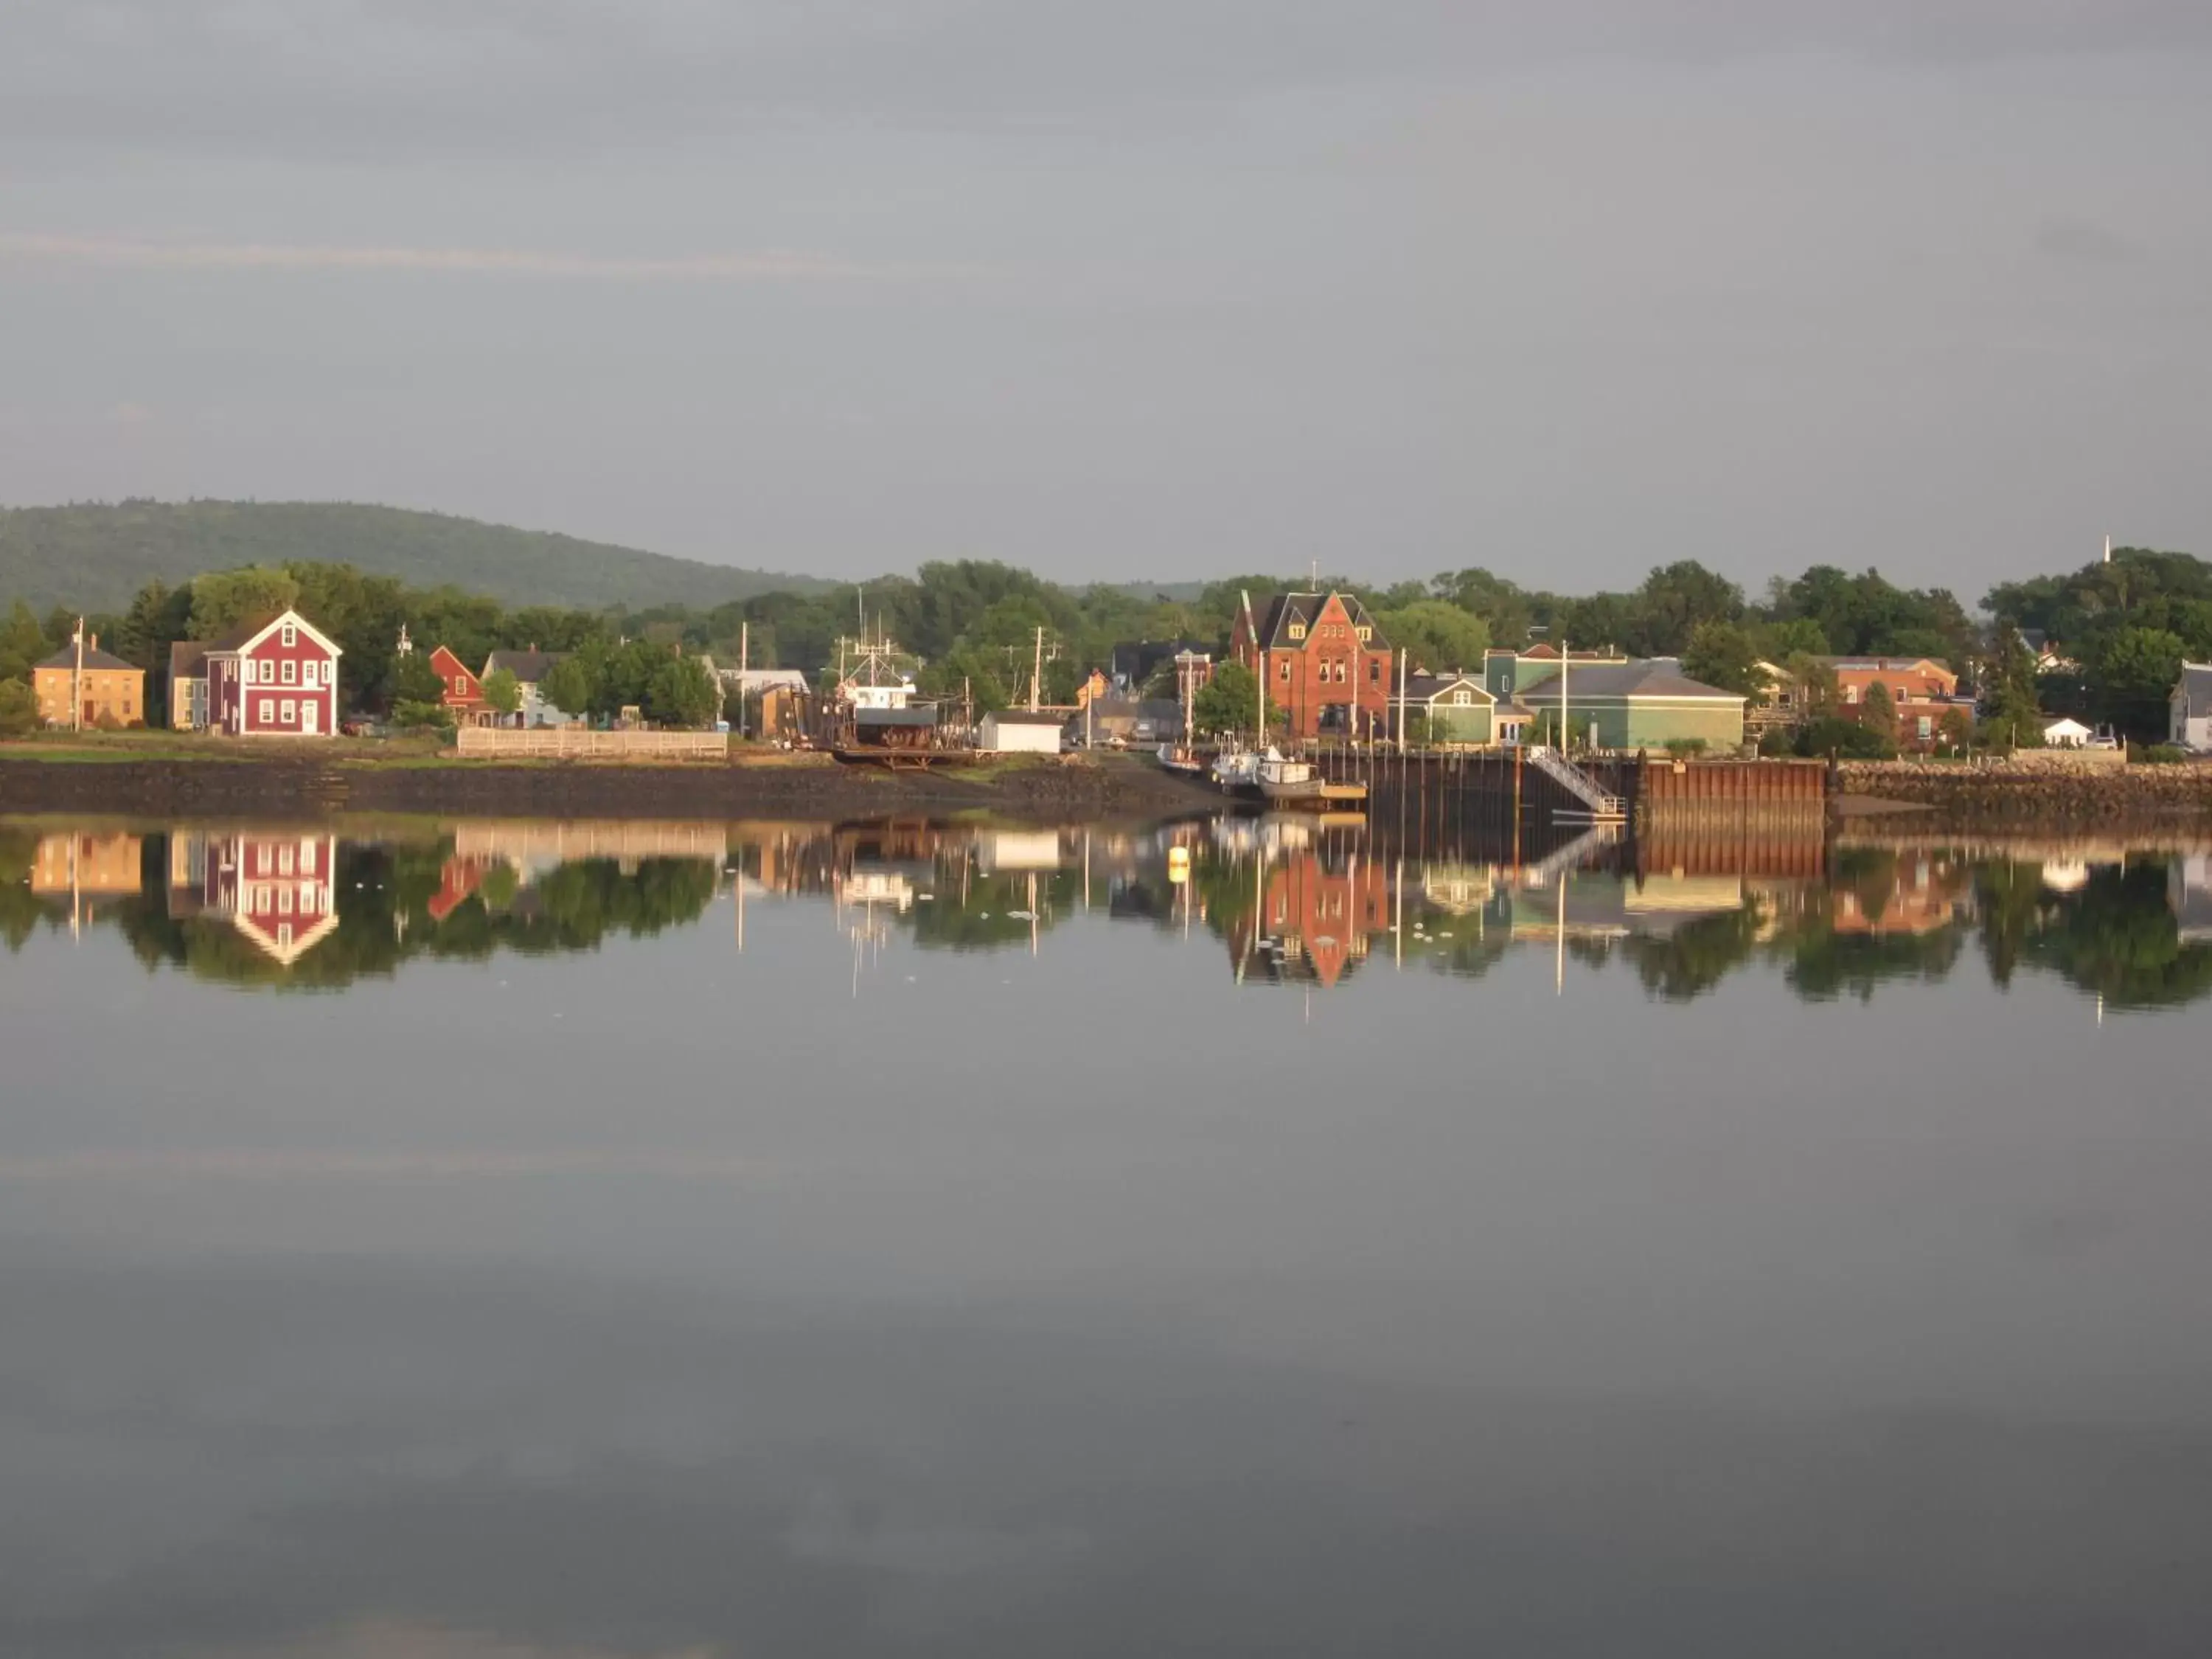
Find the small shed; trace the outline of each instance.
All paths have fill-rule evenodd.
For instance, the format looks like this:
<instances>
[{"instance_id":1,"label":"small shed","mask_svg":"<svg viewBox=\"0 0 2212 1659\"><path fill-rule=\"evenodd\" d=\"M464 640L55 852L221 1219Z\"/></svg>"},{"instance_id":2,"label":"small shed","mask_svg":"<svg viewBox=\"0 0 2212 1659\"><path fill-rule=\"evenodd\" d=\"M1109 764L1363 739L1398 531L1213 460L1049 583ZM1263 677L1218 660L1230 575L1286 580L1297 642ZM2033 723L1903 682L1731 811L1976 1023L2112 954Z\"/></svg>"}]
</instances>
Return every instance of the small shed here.
<instances>
[{"instance_id":1,"label":"small shed","mask_svg":"<svg viewBox=\"0 0 2212 1659\"><path fill-rule=\"evenodd\" d=\"M988 752L1059 752L1066 715L1060 712L1006 710L985 714L980 724L978 746Z\"/></svg>"},{"instance_id":2,"label":"small shed","mask_svg":"<svg viewBox=\"0 0 2212 1659\"><path fill-rule=\"evenodd\" d=\"M2093 734L2089 727L2070 718L2062 718L2043 727L2043 737L2045 746L2056 748L2080 748L2086 744Z\"/></svg>"}]
</instances>

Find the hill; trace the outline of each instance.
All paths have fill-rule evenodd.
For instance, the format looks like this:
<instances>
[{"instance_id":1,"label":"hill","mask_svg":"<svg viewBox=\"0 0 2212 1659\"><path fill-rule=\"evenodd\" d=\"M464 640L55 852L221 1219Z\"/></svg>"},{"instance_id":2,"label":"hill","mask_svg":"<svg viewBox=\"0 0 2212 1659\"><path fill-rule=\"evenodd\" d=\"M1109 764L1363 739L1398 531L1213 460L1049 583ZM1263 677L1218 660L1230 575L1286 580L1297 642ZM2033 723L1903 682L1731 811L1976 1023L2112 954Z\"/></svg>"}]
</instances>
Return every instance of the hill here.
<instances>
[{"instance_id":1,"label":"hill","mask_svg":"<svg viewBox=\"0 0 2212 1659\"><path fill-rule=\"evenodd\" d=\"M41 612L56 605L91 611L120 611L141 586L156 577L173 586L204 571L298 560L341 562L424 588L449 585L514 605L547 605L594 610L617 605L640 610L671 603L705 608L772 590L814 592L832 586L820 580L733 568L432 513L346 503L127 501L120 503L0 509L0 607L20 596Z\"/></svg>"}]
</instances>

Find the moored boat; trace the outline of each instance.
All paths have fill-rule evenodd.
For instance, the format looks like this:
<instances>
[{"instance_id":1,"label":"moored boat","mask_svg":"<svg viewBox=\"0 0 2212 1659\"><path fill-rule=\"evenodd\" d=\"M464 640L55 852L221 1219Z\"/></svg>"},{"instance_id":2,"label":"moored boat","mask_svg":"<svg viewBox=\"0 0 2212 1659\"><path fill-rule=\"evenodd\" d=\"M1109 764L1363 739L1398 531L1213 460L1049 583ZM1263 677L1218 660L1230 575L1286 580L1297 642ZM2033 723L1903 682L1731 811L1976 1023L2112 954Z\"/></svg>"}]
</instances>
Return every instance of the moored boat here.
<instances>
[{"instance_id":1,"label":"moored boat","mask_svg":"<svg viewBox=\"0 0 2212 1659\"><path fill-rule=\"evenodd\" d=\"M1368 793L1364 783L1337 783L1328 781L1311 762L1283 757L1271 750L1268 757L1258 763L1255 779L1261 795L1272 804L1307 804L1364 802Z\"/></svg>"}]
</instances>

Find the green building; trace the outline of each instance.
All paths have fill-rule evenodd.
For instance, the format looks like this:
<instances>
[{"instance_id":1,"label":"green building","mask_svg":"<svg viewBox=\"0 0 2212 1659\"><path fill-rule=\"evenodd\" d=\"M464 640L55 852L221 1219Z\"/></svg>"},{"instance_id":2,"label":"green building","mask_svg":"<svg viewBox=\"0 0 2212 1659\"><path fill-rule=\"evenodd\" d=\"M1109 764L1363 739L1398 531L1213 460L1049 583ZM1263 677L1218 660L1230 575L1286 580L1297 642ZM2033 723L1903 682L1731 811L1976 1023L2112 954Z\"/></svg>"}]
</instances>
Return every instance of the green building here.
<instances>
[{"instance_id":1,"label":"green building","mask_svg":"<svg viewBox=\"0 0 2212 1659\"><path fill-rule=\"evenodd\" d=\"M1485 686L1494 697L1510 697L1533 713L1530 740L1556 743L1563 724L1571 735L1571 746L1625 751L1662 749L1675 742L1702 742L1711 753L1732 751L1743 744L1745 697L1689 679L1674 659L1637 659L1574 653L1563 664L1556 650L1543 646L1529 654L1493 650L1485 659Z\"/></svg>"},{"instance_id":2,"label":"green building","mask_svg":"<svg viewBox=\"0 0 2212 1659\"><path fill-rule=\"evenodd\" d=\"M1447 674L1417 674L1407 677L1402 702L1407 714L1424 720L1427 741L1433 744L1487 746L1497 743L1518 741L1529 712L1509 700L1501 702L1475 674L1463 672Z\"/></svg>"}]
</instances>

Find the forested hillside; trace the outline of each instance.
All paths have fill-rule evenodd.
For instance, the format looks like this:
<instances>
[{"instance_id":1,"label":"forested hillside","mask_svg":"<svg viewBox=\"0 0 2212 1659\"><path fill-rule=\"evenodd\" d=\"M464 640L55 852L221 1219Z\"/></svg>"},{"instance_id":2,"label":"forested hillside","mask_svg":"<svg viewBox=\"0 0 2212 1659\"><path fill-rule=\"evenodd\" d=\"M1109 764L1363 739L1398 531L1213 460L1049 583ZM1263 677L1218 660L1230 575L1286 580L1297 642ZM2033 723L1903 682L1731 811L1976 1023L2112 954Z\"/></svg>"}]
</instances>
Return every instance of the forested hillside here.
<instances>
[{"instance_id":1,"label":"forested hillside","mask_svg":"<svg viewBox=\"0 0 2212 1659\"><path fill-rule=\"evenodd\" d=\"M88 611L121 611L149 580L180 586L201 573L251 565L343 563L423 589L450 586L515 605L586 608L678 605L707 609L771 590L806 591L828 586L816 580L709 564L552 533L535 532L438 514L344 503L131 501L51 507L0 508L0 604L21 598L40 613L57 605Z\"/></svg>"}]
</instances>

